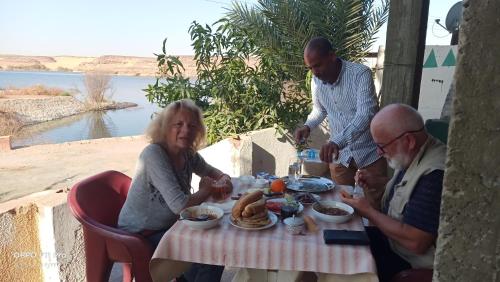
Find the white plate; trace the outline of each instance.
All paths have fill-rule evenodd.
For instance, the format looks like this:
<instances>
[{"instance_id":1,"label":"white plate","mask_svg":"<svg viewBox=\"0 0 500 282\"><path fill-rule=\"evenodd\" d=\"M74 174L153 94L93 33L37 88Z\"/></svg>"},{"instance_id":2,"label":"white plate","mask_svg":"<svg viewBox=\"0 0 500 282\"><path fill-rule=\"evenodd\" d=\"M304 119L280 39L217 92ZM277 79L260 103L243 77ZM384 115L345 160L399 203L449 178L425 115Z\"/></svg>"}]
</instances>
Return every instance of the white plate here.
<instances>
[{"instance_id":1,"label":"white plate","mask_svg":"<svg viewBox=\"0 0 500 282\"><path fill-rule=\"evenodd\" d=\"M278 219L278 218L274 213L270 212L268 212L268 215L271 222L268 224L264 226L252 228L247 227L243 227L236 224L232 221L230 217L229 216L229 220L230 224L240 229L247 230L260 230L267 229L273 226L277 223Z\"/></svg>"},{"instance_id":2,"label":"white plate","mask_svg":"<svg viewBox=\"0 0 500 282\"><path fill-rule=\"evenodd\" d=\"M322 177L305 177L298 180L300 185L292 185L288 184L288 179L286 176L284 179L287 184L287 189L299 192L307 192L316 193L329 191L334 189L335 185L333 181L329 179Z\"/></svg>"},{"instance_id":3,"label":"white plate","mask_svg":"<svg viewBox=\"0 0 500 282\"><path fill-rule=\"evenodd\" d=\"M265 202L267 203L268 202L272 202L285 203L288 201L284 198L271 198L273 199L269 199ZM296 213L300 213L304 210L304 206L299 202L296 202L298 203L298 212ZM278 214L280 213L275 213Z\"/></svg>"},{"instance_id":4,"label":"white plate","mask_svg":"<svg viewBox=\"0 0 500 282\"><path fill-rule=\"evenodd\" d=\"M227 214L231 212L232 210L232 208L236 202L236 200L230 200L228 201L219 203L213 202L205 202L200 205L203 206L214 206L219 208L223 210L224 214Z\"/></svg>"}]
</instances>

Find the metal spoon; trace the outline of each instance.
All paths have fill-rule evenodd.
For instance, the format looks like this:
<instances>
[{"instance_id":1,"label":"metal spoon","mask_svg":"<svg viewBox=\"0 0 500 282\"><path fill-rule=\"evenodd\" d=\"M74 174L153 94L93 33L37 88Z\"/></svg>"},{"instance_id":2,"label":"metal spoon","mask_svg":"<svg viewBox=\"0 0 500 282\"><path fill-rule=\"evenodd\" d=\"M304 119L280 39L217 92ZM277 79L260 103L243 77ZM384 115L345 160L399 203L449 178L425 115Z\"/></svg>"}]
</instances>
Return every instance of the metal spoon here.
<instances>
[{"instance_id":1,"label":"metal spoon","mask_svg":"<svg viewBox=\"0 0 500 282\"><path fill-rule=\"evenodd\" d=\"M209 216L206 214L201 214L195 217L192 217L182 218L179 220L183 220L198 221L205 221L209 220Z\"/></svg>"},{"instance_id":2,"label":"metal spoon","mask_svg":"<svg viewBox=\"0 0 500 282\"><path fill-rule=\"evenodd\" d=\"M317 202L318 208L325 209L327 208L323 206L317 198L316 200L316 196L315 198L311 193L307 192L307 193L310 197L310 199L311 197L316 204Z\"/></svg>"}]
</instances>

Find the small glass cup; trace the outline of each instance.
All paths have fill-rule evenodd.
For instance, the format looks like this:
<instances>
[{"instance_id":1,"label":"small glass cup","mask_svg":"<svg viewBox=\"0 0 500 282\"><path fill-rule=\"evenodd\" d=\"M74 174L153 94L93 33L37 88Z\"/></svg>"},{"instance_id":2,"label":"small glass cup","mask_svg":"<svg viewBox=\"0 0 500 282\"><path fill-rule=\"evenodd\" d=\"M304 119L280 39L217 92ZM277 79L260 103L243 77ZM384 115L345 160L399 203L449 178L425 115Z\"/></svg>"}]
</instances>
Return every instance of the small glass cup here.
<instances>
[{"instance_id":1,"label":"small glass cup","mask_svg":"<svg viewBox=\"0 0 500 282\"><path fill-rule=\"evenodd\" d=\"M297 180L297 176L296 178L297 172L297 167L295 163L290 163L288 167L288 177L290 184L294 184Z\"/></svg>"},{"instance_id":2,"label":"small glass cup","mask_svg":"<svg viewBox=\"0 0 500 282\"><path fill-rule=\"evenodd\" d=\"M302 218L293 216L294 217L289 217L285 219L283 221L286 226L286 229L293 235L299 235L303 233L305 223L303 219Z\"/></svg>"},{"instance_id":3,"label":"small glass cup","mask_svg":"<svg viewBox=\"0 0 500 282\"><path fill-rule=\"evenodd\" d=\"M230 195L227 190L227 184L225 180L224 179L220 179L220 180L215 181L213 185L214 191L213 195L211 196L217 201L223 201L227 199Z\"/></svg>"},{"instance_id":4,"label":"small glass cup","mask_svg":"<svg viewBox=\"0 0 500 282\"><path fill-rule=\"evenodd\" d=\"M243 175L239 177L240 188L243 189L248 189L252 187L255 182L255 177L251 175Z\"/></svg>"}]
</instances>

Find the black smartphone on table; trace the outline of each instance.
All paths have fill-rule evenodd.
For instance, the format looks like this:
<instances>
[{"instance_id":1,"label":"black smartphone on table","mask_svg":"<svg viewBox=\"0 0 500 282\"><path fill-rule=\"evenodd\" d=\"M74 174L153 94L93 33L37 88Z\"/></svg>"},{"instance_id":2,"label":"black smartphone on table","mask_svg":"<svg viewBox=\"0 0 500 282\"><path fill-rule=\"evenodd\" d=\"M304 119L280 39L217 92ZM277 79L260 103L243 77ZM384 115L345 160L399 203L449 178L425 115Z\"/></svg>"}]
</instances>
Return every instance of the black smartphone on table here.
<instances>
[{"instance_id":1,"label":"black smartphone on table","mask_svg":"<svg viewBox=\"0 0 500 282\"><path fill-rule=\"evenodd\" d=\"M365 231L342 230L326 229L323 232L324 240L325 244L337 244L358 245L369 245L370 241Z\"/></svg>"}]
</instances>

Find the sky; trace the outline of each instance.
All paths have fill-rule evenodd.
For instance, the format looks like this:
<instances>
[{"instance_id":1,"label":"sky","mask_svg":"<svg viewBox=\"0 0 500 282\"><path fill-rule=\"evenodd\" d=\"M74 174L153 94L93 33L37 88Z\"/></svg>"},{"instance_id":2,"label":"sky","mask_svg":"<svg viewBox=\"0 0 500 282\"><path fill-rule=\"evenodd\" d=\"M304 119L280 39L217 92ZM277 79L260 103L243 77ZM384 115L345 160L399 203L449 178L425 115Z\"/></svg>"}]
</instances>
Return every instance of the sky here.
<instances>
[{"instance_id":1,"label":"sky","mask_svg":"<svg viewBox=\"0 0 500 282\"><path fill-rule=\"evenodd\" d=\"M167 38L167 53L175 55L193 55L188 28L193 20L203 24L211 24L222 17L232 0L123 0L119 1L115 0L23 0L19 1L3 0L0 3L0 54L35 55L50 55L95 56L110 55L152 56L160 51L163 39ZM434 23L438 17L443 25L449 8L458 0L430 0L426 45L449 45L451 37L446 30ZM379 45L385 45L385 25L378 34L378 38L372 49L377 50ZM255 4L258 0L237 0L251 5Z\"/></svg>"}]
</instances>

